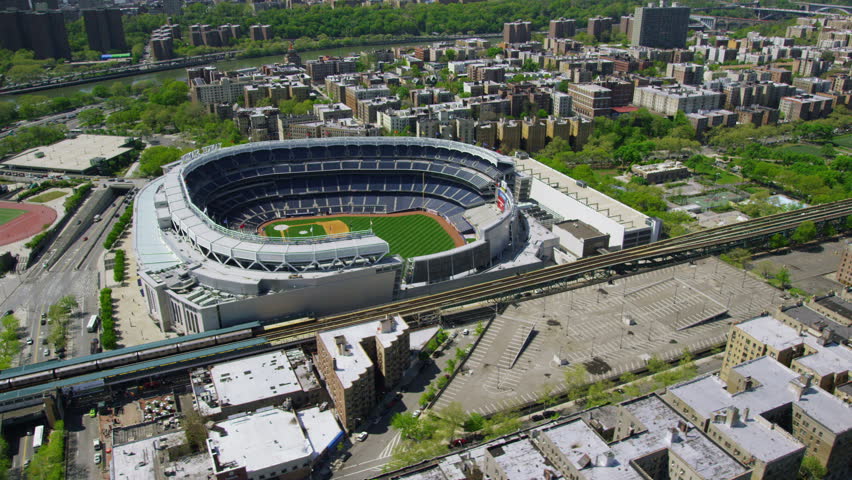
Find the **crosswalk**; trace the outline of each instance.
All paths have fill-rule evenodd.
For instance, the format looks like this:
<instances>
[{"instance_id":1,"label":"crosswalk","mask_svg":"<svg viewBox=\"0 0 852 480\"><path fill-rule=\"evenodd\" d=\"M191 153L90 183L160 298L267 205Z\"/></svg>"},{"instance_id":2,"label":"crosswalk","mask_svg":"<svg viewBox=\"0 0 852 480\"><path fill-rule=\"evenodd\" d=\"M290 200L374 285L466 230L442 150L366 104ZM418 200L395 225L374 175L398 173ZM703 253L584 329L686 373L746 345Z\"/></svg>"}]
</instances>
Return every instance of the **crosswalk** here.
<instances>
[{"instance_id":1,"label":"crosswalk","mask_svg":"<svg viewBox=\"0 0 852 480\"><path fill-rule=\"evenodd\" d=\"M382 451L376 459L381 459L388 458L392 456L395 448L398 446L402 439L400 432L396 432L394 436L386 445Z\"/></svg>"}]
</instances>

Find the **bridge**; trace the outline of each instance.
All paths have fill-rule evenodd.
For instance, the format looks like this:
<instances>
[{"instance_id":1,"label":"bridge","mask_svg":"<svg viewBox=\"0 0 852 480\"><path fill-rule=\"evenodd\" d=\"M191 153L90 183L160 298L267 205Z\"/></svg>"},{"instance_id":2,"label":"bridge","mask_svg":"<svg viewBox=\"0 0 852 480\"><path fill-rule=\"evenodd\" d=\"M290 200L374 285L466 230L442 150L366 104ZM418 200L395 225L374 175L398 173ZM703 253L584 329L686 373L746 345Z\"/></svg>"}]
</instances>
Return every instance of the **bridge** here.
<instances>
[{"instance_id":1,"label":"bridge","mask_svg":"<svg viewBox=\"0 0 852 480\"><path fill-rule=\"evenodd\" d=\"M356 324L396 314L418 321L439 318L443 309L485 303L498 307L518 300L530 292L543 294L567 289L578 282L593 281L645 268L721 253L733 247L764 247L775 233L789 234L805 220L819 224L831 223L844 231L848 216L852 215L852 199L841 201L778 214L693 233L615 252L448 291L321 318L304 318L271 325L244 325L125 349L72 360L65 363L43 363L5 371L0 376L1 383L0 406L19 402L23 398L36 398L43 392L94 382L93 388L103 388L106 383L132 375L146 375L164 368L186 368L185 364L236 351L253 351L264 346L277 348L313 341L317 332ZM81 394L86 388L76 387Z\"/></svg>"},{"instance_id":2,"label":"bridge","mask_svg":"<svg viewBox=\"0 0 852 480\"><path fill-rule=\"evenodd\" d=\"M842 12L847 15L852 14L852 6L813 3L807 2L790 2L796 5L800 5L806 12L824 13L828 13L833 11L838 12Z\"/></svg>"},{"instance_id":3,"label":"bridge","mask_svg":"<svg viewBox=\"0 0 852 480\"><path fill-rule=\"evenodd\" d=\"M769 20L764 20L752 18L745 18L721 16L694 15L690 15L690 28L702 28L708 30L725 29L729 29L733 26L745 26L765 23Z\"/></svg>"}]
</instances>

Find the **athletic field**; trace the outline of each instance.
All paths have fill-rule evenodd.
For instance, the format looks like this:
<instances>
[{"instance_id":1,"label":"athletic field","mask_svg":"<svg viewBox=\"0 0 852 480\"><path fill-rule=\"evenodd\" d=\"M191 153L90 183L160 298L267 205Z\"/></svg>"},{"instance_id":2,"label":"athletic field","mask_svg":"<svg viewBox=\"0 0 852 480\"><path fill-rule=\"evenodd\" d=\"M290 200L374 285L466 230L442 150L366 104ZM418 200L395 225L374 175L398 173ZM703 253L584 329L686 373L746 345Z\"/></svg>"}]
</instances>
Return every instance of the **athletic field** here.
<instances>
[{"instance_id":1,"label":"athletic field","mask_svg":"<svg viewBox=\"0 0 852 480\"><path fill-rule=\"evenodd\" d=\"M0 208L0 226L26 213L26 211L24 210L8 208Z\"/></svg>"},{"instance_id":2,"label":"athletic field","mask_svg":"<svg viewBox=\"0 0 852 480\"><path fill-rule=\"evenodd\" d=\"M264 235L273 237L297 238L368 230L372 227L373 232L389 244L390 254L398 254L405 258L413 257L446 251L456 246L455 241L439 222L427 215L420 214L396 216L334 216L297 220L281 220L270 222L263 226Z\"/></svg>"}]
</instances>

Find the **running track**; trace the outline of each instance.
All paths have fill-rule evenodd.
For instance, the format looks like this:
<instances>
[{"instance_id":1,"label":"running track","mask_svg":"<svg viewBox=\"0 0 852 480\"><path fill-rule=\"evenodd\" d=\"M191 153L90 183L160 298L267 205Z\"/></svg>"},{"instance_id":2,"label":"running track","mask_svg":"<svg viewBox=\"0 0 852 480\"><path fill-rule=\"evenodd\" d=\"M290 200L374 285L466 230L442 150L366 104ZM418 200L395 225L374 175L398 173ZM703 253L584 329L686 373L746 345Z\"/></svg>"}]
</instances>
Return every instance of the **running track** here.
<instances>
[{"instance_id":1,"label":"running track","mask_svg":"<svg viewBox=\"0 0 852 480\"><path fill-rule=\"evenodd\" d=\"M26 239L40 232L44 225L50 225L57 219L57 214L55 210L41 205L22 203L0 201L0 208L4 208L24 210L28 212L0 226L0 246L4 246L18 241Z\"/></svg>"}]
</instances>

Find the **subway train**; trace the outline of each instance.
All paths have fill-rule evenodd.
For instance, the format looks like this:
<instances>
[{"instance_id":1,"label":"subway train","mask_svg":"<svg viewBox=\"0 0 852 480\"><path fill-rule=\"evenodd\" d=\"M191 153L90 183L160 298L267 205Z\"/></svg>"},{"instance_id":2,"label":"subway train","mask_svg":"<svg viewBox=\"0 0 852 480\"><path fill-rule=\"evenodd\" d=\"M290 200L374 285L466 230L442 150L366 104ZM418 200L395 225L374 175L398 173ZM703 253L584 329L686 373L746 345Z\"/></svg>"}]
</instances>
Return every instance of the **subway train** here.
<instances>
[{"instance_id":1,"label":"subway train","mask_svg":"<svg viewBox=\"0 0 852 480\"><path fill-rule=\"evenodd\" d=\"M29 386L124 366L143 361L166 357L172 355L194 351L213 346L226 344L254 337L253 328L246 329L223 333L200 338L194 338L151 348L131 347L66 361L62 362L45 362L34 366L18 375L10 376L0 375L0 393Z\"/></svg>"}]
</instances>

